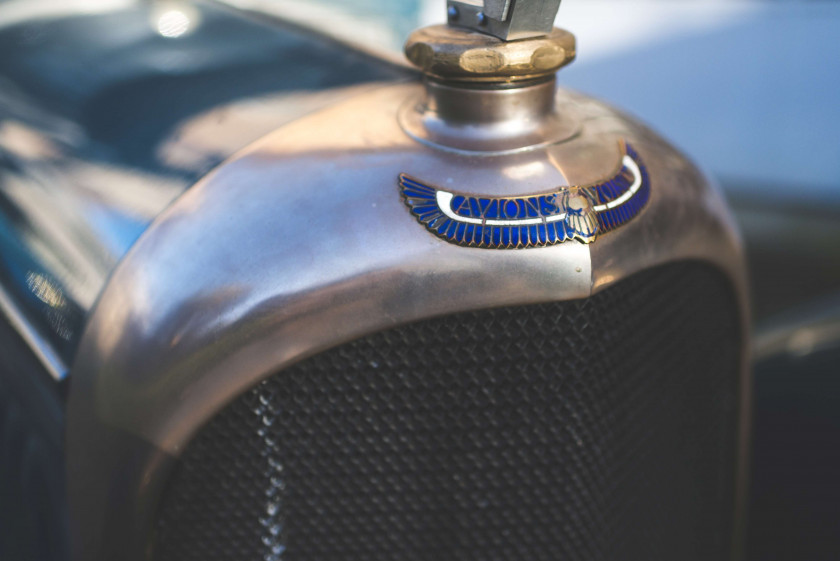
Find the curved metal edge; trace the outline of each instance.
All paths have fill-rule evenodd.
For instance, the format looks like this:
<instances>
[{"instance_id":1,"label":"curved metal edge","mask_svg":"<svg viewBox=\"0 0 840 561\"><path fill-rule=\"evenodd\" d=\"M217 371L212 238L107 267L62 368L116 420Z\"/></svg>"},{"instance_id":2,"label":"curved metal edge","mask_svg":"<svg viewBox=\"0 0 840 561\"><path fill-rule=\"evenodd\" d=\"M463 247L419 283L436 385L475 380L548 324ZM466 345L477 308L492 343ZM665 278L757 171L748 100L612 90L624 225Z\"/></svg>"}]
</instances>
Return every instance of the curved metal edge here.
<instances>
[{"instance_id":1,"label":"curved metal edge","mask_svg":"<svg viewBox=\"0 0 840 561\"><path fill-rule=\"evenodd\" d=\"M743 295L740 251L725 214L714 203L701 175L652 133L623 119L600 104L580 98L591 114L589 135L576 146L559 145L544 153L475 160L437 151L417 144L400 131L395 115L404 99L420 86L397 85L370 92L280 129L227 162L185 194L149 228L114 273L92 315L75 363L69 403L67 441L75 559L144 559L157 500L164 487L168 470L197 428L236 395L285 366L343 342L388 327L438 315L481 308L583 298L611 283L655 264L684 259L703 259L723 270ZM459 247L432 236L415 221L399 196L398 173L421 175L440 184L480 184L487 193L531 192L549 185L585 184L609 173L619 157L615 135L628 136L647 164L654 182L652 200L639 219L588 246L574 241L547 248L501 251ZM693 224L706 234L703 250L693 250L685 228ZM681 220L660 220L673 200L684 200ZM580 152L562 167L556 162Z\"/></svg>"},{"instance_id":2,"label":"curved metal edge","mask_svg":"<svg viewBox=\"0 0 840 561\"><path fill-rule=\"evenodd\" d=\"M598 292L635 272L662 264L674 256L711 263L726 273L731 282L740 308L741 336L738 455L735 477L736 484L735 527L732 559L742 559L744 555L748 502L752 421L751 316L748 275L742 239L719 186L711 177L670 145L645 127L634 123L632 127L641 140L637 141L641 151L659 154L651 171L653 200L641 215L645 219L632 221L623 227L623 236L605 236L592 246L593 293Z\"/></svg>"},{"instance_id":3,"label":"curved metal edge","mask_svg":"<svg viewBox=\"0 0 840 561\"><path fill-rule=\"evenodd\" d=\"M293 25L260 18L200 0L67 2L60 0L36 0L0 5L0 44L11 45L0 52L0 280L8 305L0 305L56 379L72 364L89 313L114 268L154 218L174 200L224 159L291 120L332 104L376 82L412 79L417 73ZM166 12L183 19L185 34L167 38L157 27ZM19 42L19 37L35 37L39 40Z\"/></svg>"}]
</instances>

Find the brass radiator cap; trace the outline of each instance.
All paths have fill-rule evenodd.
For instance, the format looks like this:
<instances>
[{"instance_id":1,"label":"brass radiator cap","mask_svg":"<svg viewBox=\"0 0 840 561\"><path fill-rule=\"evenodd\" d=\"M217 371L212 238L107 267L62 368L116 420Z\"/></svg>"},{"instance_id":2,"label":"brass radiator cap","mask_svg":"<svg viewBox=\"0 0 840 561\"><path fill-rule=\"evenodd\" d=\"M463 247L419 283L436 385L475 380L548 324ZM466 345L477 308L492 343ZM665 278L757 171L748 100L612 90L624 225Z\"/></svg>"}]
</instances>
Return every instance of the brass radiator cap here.
<instances>
[{"instance_id":1,"label":"brass radiator cap","mask_svg":"<svg viewBox=\"0 0 840 561\"><path fill-rule=\"evenodd\" d=\"M572 62L576 55L576 40L572 33L555 27L547 36L506 42L494 37L480 33L438 24L415 31L409 38L405 46L405 54L411 62L429 76L449 81L498 83L534 80L551 76L560 68Z\"/></svg>"}]
</instances>

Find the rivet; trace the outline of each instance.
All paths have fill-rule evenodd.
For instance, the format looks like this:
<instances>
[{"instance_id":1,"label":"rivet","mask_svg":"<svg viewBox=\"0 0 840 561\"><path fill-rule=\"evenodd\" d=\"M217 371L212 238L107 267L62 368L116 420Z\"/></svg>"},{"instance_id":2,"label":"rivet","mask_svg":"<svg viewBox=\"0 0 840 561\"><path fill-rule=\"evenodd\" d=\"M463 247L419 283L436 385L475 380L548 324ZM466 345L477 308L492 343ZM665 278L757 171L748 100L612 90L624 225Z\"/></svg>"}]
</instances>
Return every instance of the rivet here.
<instances>
[{"instance_id":1,"label":"rivet","mask_svg":"<svg viewBox=\"0 0 840 561\"><path fill-rule=\"evenodd\" d=\"M450 20L457 20L459 17L459 11L457 7L455 6L449 6L448 9L448 16Z\"/></svg>"},{"instance_id":2,"label":"rivet","mask_svg":"<svg viewBox=\"0 0 840 561\"><path fill-rule=\"evenodd\" d=\"M479 12L477 15L478 24L482 26L486 26L488 22L488 17L483 12Z\"/></svg>"}]
</instances>

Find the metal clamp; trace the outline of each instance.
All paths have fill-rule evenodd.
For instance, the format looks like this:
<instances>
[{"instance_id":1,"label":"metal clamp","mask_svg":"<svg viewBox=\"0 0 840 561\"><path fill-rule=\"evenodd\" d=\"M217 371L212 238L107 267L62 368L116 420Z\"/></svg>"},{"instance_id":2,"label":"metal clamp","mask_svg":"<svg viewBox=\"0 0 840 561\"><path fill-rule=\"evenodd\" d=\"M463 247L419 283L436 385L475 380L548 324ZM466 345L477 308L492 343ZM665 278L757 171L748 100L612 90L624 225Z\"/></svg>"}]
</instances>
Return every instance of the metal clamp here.
<instances>
[{"instance_id":1,"label":"metal clamp","mask_svg":"<svg viewBox=\"0 0 840 561\"><path fill-rule=\"evenodd\" d=\"M465 28L496 37L505 41L512 41L545 36L551 31L562 0L447 0L449 25Z\"/></svg>"}]
</instances>

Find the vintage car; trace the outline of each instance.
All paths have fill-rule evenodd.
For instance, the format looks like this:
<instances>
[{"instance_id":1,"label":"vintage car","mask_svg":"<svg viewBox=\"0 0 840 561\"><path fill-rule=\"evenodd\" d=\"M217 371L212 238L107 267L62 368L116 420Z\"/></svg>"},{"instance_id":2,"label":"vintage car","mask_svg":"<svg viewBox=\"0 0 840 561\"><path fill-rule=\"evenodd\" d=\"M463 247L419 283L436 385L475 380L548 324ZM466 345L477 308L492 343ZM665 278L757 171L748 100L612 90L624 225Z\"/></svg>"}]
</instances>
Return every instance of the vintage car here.
<instances>
[{"instance_id":1,"label":"vintage car","mask_svg":"<svg viewBox=\"0 0 840 561\"><path fill-rule=\"evenodd\" d=\"M559 86L554 74L577 57L575 36L553 25L561 0L451 0L435 4L441 22L410 33L402 60L361 27L336 30L315 4L268 10L266 3L241 1L13 0L0 8L0 560L151 560L708 560L834 558L838 515L831 481L838 442L833 378L840 353L840 304L802 304L839 286L826 267L833 250L804 255L796 266L814 292L776 299L775 284L759 282L785 249L754 232L779 223L796 241L798 218L771 205L753 206L747 190L727 192L738 208L773 216L752 222L739 212L749 254L721 189L691 159L637 119L587 95ZM758 384L753 498L749 498L754 363L765 384ZM751 285L768 328L751 337ZM821 240L831 249L835 215L826 220Z\"/></svg>"}]
</instances>

